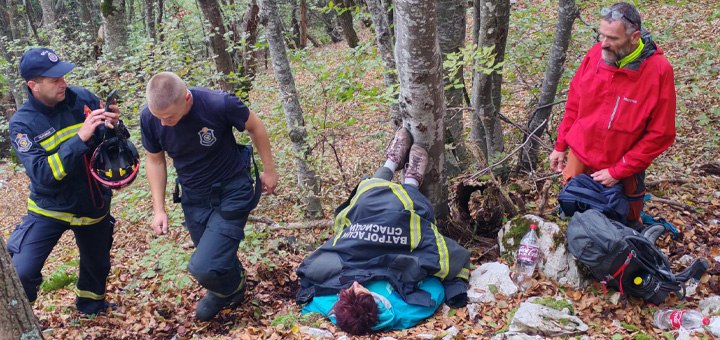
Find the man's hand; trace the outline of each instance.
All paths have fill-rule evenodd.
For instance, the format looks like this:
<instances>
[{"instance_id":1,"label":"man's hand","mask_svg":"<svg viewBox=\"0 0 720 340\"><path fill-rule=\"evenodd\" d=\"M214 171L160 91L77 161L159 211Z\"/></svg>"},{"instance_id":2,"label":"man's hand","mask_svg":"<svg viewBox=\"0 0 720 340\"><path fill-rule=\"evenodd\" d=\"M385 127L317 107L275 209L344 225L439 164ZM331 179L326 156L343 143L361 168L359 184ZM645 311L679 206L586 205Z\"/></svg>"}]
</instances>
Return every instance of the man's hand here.
<instances>
[{"instance_id":1,"label":"man's hand","mask_svg":"<svg viewBox=\"0 0 720 340\"><path fill-rule=\"evenodd\" d=\"M268 194L273 194L277 185L278 180L278 176L276 171L272 170L273 171L263 171L260 176L262 188L262 192Z\"/></svg>"},{"instance_id":2,"label":"man's hand","mask_svg":"<svg viewBox=\"0 0 720 340\"><path fill-rule=\"evenodd\" d=\"M111 110L109 111L104 111L105 119L105 126L111 129L115 129L113 128L118 125L120 112L117 105L110 105L107 107Z\"/></svg>"},{"instance_id":3,"label":"man's hand","mask_svg":"<svg viewBox=\"0 0 720 340\"><path fill-rule=\"evenodd\" d=\"M550 163L551 170L552 169L557 172L562 172L565 166L565 157L567 152L562 152L555 150L554 149L549 157Z\"/></svg>"},{"instance_id":4,"label":"man's hand","mask_svg":"<svg viewBox=\"0 0 720 340\"><path fill-rule=\"evenodd\" d=\"M88 114L83 124L77 133L80 138L83 142L87 142L91 138L95 131L98 126L105 124L106 118L105 114L111 114L115 115L115 119L118 120L118 115L113 113L108 113L103 109L97 109Z\"/></svg>"},{"instance_id":5,"label":"man's hand","mask_svg":"<svg viewBox=\"0 0 720 340\"><path fill-rule=\"evenodd\" d=\"M611 187L618 183L619 181L611 176L607 168L595 172L591 174L591 176L595 181L600 183L607 187Z\"/></svg>"},{"instance_id":6,"label":"man's hand","mask_svg":"<svg viewBox=\"0 0 720 340\"><path fill-rule=\"evenodd\" d=\"M158 213L156 212L153 217L151 226L156 235L162 235L168 233L168 218L166 213L162 212Z\"/></svg>"}]
</instances>

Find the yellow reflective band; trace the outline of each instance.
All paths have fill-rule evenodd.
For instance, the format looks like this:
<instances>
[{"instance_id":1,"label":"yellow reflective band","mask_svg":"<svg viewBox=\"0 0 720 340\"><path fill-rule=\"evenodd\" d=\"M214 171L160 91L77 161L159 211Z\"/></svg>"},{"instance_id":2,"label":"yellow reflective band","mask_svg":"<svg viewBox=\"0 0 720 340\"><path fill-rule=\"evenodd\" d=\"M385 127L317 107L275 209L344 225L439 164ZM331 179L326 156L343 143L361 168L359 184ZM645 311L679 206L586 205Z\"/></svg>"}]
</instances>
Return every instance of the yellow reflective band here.
<instances>
[{"instance_id":1,"label":"yellow reflective band","mask_svg":"<svg viewBox=\"0 0 720 340\"><path fill-rule=\"evenodd\" d=\"M240 284L238 286L234 291L229 294L226 295L215 292L211 292L215 295L221 298L227 298L240 291L245 286L246 282L246 276L244 271L243 273Z\"/></svg>"},{"instance_id":2,"label":"yellow reflective band","mask_svg":"<svg viewBox=\"0 0 720 340\"><path fill-rule=\"evenodd\" d=\"M410 250L411 252L416 248L420 241L421 237L421 227L420 216L415 213L414 209L414 205L412 200L403 187L399 185L391 186L391 188L393 191L403 204L406 210L410 211L410 234L411 238L410 245Z\"/></svg>"},{"instance_id":3,"label":"yellow reflective band","mask_svg":"<svg viewBox=\"0 0 720 340\"><path fill-rule=\"evenodd\" d=\"M621 60L616 62L616 67L621 68L632 62L638 58L644 48L644 44L641 38L640 38L638 42L639 44L637 48L630 54L626 56L622 59Z\"/></svg>"},{"instance_id":4,"label":"yellow reflective band","mask_svg":"<svg viewBox=\"0 0 720 340\"><path fill-rule=\"evenodd\" d=\"M63 179L66 175L58 154L56 153L48 157L48 162L52 171L54 178L59 181Z\"/></svg>"},{"instance_id":5,"label":"yellow reflective band","mask_svg":"<svg viewBox=\"0 0 720 340\"><path fill-rule=\"evenodd\" d=\"M444 238L438 231L435 225L431 223L431 228L433 231L436 239L436 243L438 248L440 270L433 275L443 280L446 278L449 272L449 267L448 250Z\"/></svg>"},{"instance_id":6,"label":"yellow reflective band","mask_svg":"<svg viewBox=\"0 0 720 340\"><path fill-rule=\"evenodd\" d=\"M107 214L97 218L81 217L76 216L70 213L54 211L45 209L40 207L32 200L28 198L28 210L44 216L52 218L69 223L71 225L75 226L90 225L98 223L104 219Z\"/></svg>"},{"instance_id":7,"label":"yellow reflective band","mask_svg":"<svg viewBox=\"0 0 720 340\"><path fill-rule=\"evenodd\" d=\"M354 206L361 195L371 189L378 187L398 185L391 182L387 181L383 179L373 178L362 181L358 187L358 191L352 199L349 205L344 209L336 216L335 223L335 227L334 227L336 235L333 242L333 247L340 237L342 230L352 222L346 218L346 217L350 210Z\"/></svg>"},{"instance_id":8,"label":"yellow reflective band","mask_svg":"<svg viewBox=\"0 0 720 340\"><path fill-rule=\"evenodd\" d=\"M57 132L50 137L46 139L39 143L46 151L51 151L58 147L60 144L75 135L76 135L83 123L79 123L65 128Z\"/></svg>"},{"instance_id":9,"label":"yellow reflective band","mask_svg":"<svg viewBox=\"0 0 720 340\"><path fill-rule=\"evenodd\" d=\"M103 300L105 299L105 295L104 293L100 295L94 293L90 291L80 290L76 287L74 291L78 297L83 298L87 298L95 300Z\"/></svg>"},{"instance_id":10,"label":"yellow reflective band","mask_svg":"<svg viewBox=\"0 0 720 340\"><path fill-rule=\"evenodd\" d=\"M467 268L463 268L456 276L456 277L461 278L467 280L469 280L469 269Z\"/></svg>"}]
</instances>

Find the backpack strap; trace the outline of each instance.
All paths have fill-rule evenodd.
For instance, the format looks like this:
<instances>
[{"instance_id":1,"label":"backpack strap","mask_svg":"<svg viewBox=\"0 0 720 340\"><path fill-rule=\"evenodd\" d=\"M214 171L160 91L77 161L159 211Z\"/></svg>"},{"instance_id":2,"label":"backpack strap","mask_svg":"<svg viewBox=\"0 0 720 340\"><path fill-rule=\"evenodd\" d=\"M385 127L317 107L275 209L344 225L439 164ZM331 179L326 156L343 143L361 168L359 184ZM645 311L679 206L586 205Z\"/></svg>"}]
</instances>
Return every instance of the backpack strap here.
<instances>
[{"instance_id":1,"label":"backpack strap","mask_svg":"<svg viewBox=\"0 0 720 340\"><path fill-rule=\"evenodd\" d=\"M672 239L676 238L679 232L673 225L663 218L658 218L651 216L647 214L643 211L641 211L641 219L643 224L651 225L662 224L665 228L673 233ZM646 194L644 197L644 202L648 201L652 198L652 194Z\"/></svg>"},{"instance_id":2,"label":"backpack strap","mask_svg":"<svg viewBox=\"0 0 720 340\"><path fill-rule=\"evenodd\" d=\"M624 294L622 284L622 279L626 268L635 254L633 249L628 255L624 262L613 275L608 275L605 280L600 281L603 285L604 295L604 299L607 291L607 287L608 280L615 280L619 274L620 275L619 282L619 289L621 294Z\"/></svg>"}]
</instances>

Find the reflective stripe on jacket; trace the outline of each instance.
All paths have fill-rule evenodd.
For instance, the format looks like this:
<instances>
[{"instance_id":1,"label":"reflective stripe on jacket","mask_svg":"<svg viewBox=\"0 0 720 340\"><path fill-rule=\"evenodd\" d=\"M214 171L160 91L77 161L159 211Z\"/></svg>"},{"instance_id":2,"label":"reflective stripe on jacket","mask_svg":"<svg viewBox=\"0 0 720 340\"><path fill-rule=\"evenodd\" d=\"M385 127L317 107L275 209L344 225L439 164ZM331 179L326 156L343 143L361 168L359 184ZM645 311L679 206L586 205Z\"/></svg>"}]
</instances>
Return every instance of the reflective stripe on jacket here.
<instances>
[{"instance_id":1,"label":"reflective stripe on jacket","mask_svg":"<svg viewBox=\"0 0 720 340\"><path fill-rule=\"evenodd\" d=\"M28 90L28 99L11 118L9 128L11 143L31 182L27 209L32 213L64 222L70 225L88 225L98 223L109 211L111 191L100 186L86 171L85 155L89 161L92 151L80 138L77 134L85 119L85 106L91 111L100 107L100 101L90 92L82 88L68 87L66 91L66 99L51 108L36 100ZM100 137L96 131L96 138Z\"/></svg>"},{"instance_id":2,"label":"reflective stripe on jacket","mask_svg":"<svg viewBox=\"0 0 720 340\"><path fill-rule=\"evenodd\" d=\"M469 258L470 252L454 241L441 235L434 223L434 216L430 203L415 187L397 184L376 178L361 181L352 197L336 211L335 235L312 254L305 259L297 271L302 283L296 299L300 304L311 300L313 296L333 294L357 281L361 283L374 279L387 279L408 303L426 305L432 302L426 292L416 289L416 284L426 277L435 276L443 280L448 300L466 292L470 265Z\"/></svg>"},{"instance_id":3,"label":"reflective stripe on jacket","mask_svg":"<svg viewBox=\"0 0 720 340\"><path fill-rule=\"evenodd\" d=\"M609 168L610 175L616 179L622 179L645 170L657 156L671 146L675 137L675 120L676 100L673 71L670 64L647 34L643 36L645 51L649 49L652 54L643 59L636 71L631 67L619 68L605 63L602 58L600 43L596 44L587 54L571 82L567 101L565 114L559 127L555 150L566 151L569 145L573 152L583 163L594 171Z\"/></svg>"}]
</instances>

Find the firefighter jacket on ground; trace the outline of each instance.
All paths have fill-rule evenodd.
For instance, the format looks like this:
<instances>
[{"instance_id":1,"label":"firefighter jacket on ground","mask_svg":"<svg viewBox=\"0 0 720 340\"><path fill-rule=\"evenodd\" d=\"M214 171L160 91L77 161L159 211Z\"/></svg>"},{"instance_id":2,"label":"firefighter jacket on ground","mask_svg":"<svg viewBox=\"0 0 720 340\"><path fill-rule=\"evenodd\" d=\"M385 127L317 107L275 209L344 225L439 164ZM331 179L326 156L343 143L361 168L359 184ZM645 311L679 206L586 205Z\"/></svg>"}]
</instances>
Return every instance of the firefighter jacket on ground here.
<instances>
[{"instance_id":1,"label":"firefighter jacket on ground","mask_svg":"<svg viewBox=\"0 0 720 340\"><path fill-rule=\"evenodd\" d=\"M333 294L357 281L361 283L377 279L388 280L408 303L431 307L434 303L428 293L417 288L417 283L426 277L435 276L442 280L449 305L465 305L471 253L456 242L441 235L434 224L435 218L429 201L413 186L396 184L379 178L372 178L361 181L350 199L338 208L335 215L335 235L304 260L297 271L301 284L295 300L300 304L308 302L314 297Z\"/></svg>"}]
</instances>

